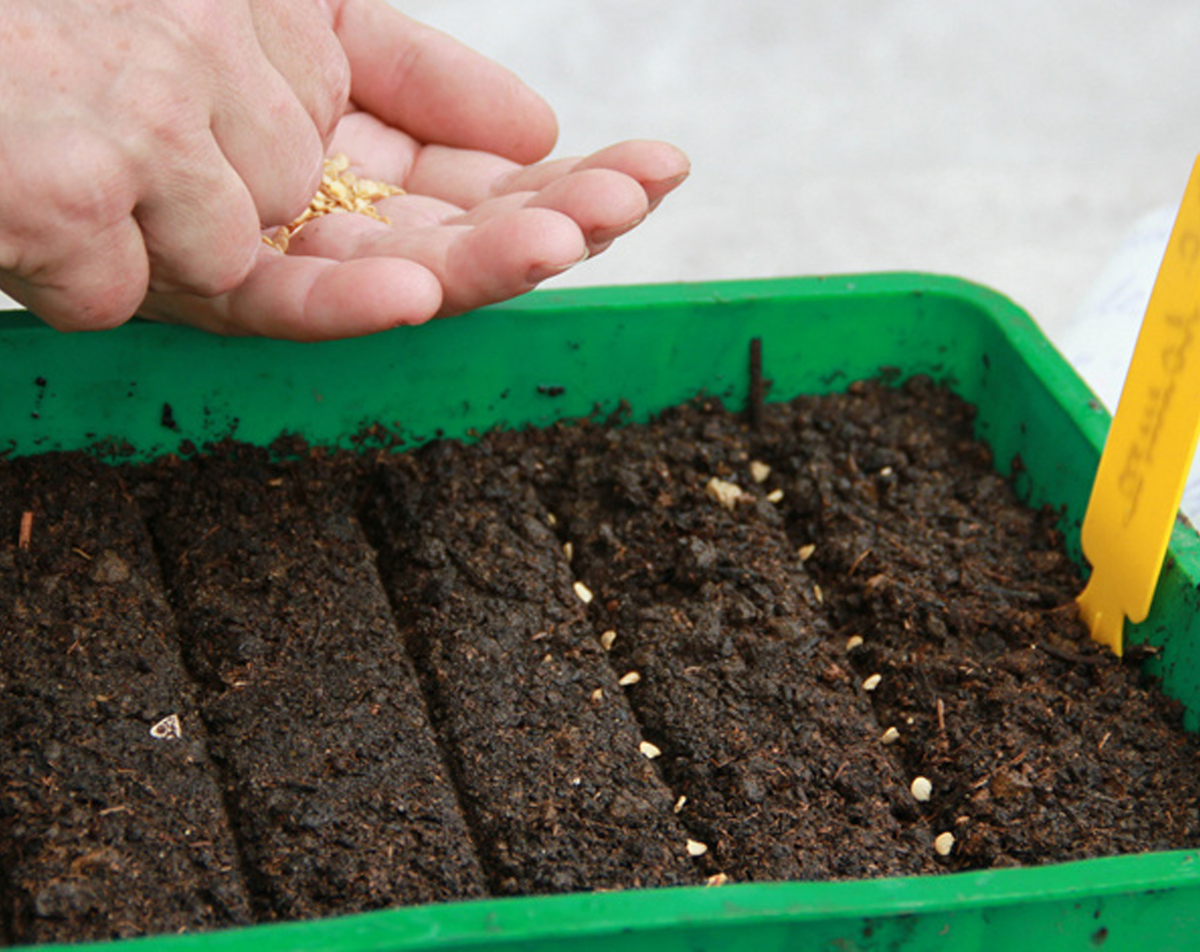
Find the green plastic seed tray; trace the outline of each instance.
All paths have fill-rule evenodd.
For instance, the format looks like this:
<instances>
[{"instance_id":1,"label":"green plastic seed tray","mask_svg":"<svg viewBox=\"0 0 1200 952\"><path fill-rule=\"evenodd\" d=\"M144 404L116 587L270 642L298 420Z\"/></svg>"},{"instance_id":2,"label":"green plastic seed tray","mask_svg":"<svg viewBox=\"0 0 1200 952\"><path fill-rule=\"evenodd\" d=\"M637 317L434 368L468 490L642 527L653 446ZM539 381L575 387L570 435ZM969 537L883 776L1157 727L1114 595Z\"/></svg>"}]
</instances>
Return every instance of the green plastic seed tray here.
<instances>
[{"instance_id":1,"label":"green plastic seed tray","mask_svg":"<svg viewBox=\"0 0 1200 952\"><path fill-rule=\"evenodd\" d=\"M362 339L316 345L212 337L183 328L136 322L105 334L60 336L24 313L0 314L0 452L12 456L81 448L144 459L229 436L264 445L283 433L299 433L313 443L346 446L372 422L402 433L410 443L580 416L627 401L638 419L702 392L719 395L735 408L747 401L750 341L758 338L771 401L836 390L890 368L902 375L929 374L978 407L977 429L1004 470L1019 457L1018 490L1029 503L1060 506L1071 552L1079 559L1078 533L1109 417L1024 311L996 293L954 278L896 274L539 292L474 314ZM141 952L449 950L611 952L939 949L1181 949L1200 945L1200 852L1180 851L943 876L828 883L742 884L429 905L316 921L135 940ZM1151 616L1126 636L1161 649L1145 664L1184 706L1187 729L1200 727L1200 538L1183 522L1177 525Z\"/></svg>"}]
</instances>

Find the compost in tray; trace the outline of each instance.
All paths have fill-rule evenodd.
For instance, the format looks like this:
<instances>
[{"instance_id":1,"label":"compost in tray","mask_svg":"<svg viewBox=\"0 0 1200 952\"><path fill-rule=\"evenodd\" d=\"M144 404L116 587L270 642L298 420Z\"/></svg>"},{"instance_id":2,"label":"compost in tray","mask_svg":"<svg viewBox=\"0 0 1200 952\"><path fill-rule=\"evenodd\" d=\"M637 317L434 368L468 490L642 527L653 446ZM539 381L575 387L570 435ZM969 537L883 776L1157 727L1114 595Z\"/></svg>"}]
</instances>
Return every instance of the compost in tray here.
<instances>
[{"instance_id":1,"label":"compost in tray","mask_svg":"<svg viewBox=\"0 0 1200 952\"><path fill-rule=\"evenodd\" d=\"M0 511L3 521L0 802L7 940L20 943L199 929L461 898L715 882L852 878L972 869L1195 846L1200 838L1195 740L1178 729L1178 709L1137 671L1093 646L1072 610L1081 579L1063 550L1054 512L1023 508L971 432L971 408L920 378L899 389L860 383L844 394L765 405L756 423L702 400L634 426L588 421L371 456L292 449L292 460L231 443L198 457L114 470L77 455L48 455L0 463ZM26 548L18 526L33 512Z\"/></svg>"}]
</instances>

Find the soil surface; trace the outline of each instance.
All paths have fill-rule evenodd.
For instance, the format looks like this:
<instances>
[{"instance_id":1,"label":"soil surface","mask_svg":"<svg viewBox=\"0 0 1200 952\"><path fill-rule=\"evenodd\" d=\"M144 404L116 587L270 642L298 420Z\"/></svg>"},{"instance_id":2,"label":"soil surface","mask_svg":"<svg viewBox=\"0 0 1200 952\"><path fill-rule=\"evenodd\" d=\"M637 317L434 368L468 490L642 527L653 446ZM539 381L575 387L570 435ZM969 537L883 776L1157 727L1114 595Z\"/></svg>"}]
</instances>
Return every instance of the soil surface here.
<instances>
[{"instance_id":1,"label":"soil surface","mask_svg":"<svg viewBox=\"0 0 1200 952\"><path fill-rule=\"evenodd\" d=\"M0 466L0 523L5 527L0 559L0 846L6 937L12 942L70 941L249 923L249 905L204 728L195 711L194 684L184 670L150 541L137 511L114 470L78 455L25 459ZM18 546L24 512L34 513L28 549Z\"/></svg>"},{"instance_id":2,"label":"soil surface","mask_svg":"<svg viewBox=\"0 0 1200 952\"><path fill-rule=\"evenodd\" d=\"M0 462L0 895L5 942L19 944L206 929L462 898L722 882L843 879L1023 865L1200 844L1198 743L1179 728L1180 710L1139 673L1090 642L1072 607L1082 581L1064 552L1054 513L1023 508L971 432L971 408L919 378L898 389L859 383L843 394L756 407L754 423L703 400L642 424L592 420L397 453L321 453L293 443L266 450L231 444L141 467L107 468L74 453Z\"/></svg>"},{"instance_id":3,"label":"soil surface","mask_svg":"<svg viewBox=\"0 0 1200 952\"><path fill-rule=\"evenodd\" d=\"M183 656L197 683L200 716L208 727L211 754L219 767L248 882L261 917L291 919L482 895L482 878L455 795L425 714L422 696L375 570L373 554L332 479L320 471L319 459L275 466L265 450L241 446L184 464L171 460L160 463L138 487L176 613Z\"/></svg>"}]
</instances>

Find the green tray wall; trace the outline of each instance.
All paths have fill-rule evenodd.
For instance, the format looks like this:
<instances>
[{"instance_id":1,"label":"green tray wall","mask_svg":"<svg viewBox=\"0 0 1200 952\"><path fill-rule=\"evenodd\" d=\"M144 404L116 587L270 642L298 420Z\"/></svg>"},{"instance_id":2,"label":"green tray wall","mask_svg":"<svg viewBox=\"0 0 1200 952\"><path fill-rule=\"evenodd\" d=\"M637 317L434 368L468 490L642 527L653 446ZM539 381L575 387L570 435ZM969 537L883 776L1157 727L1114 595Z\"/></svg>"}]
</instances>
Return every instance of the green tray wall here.
<instances>
[{"instance_id":1,"label":"green tray wall","mask_svg":"<svg viewBox=\"0 0 1200 952\"><path fill-rule=\"evenodd\" d=\"M142 321L97 335L59 335L22 313L0 314L0 348L7 368L0 376L0 454L15 455L84 448L114 459L146 459L230 436L265 445L283 433L299 433L315 444L361 447L366 426L377 423L412 446L439 436L470 438L491 428L537 425L628 404L637 420L702 392L718 396L735 409L747 403L750 340L760 338L770 401L840 389L858 378L924 373L947 383L978 408L977 430L1030 504L1058 507L1073 555L1079 560L1078 531L1109 417L1022 310L995 292L955 279L914 273L541 291L473 314L361 339L314 345L217 337ZM1200 853L1185 851L935 878L824 884L795 883L463 903L197 936L139 939L138 947L166 952L260 948L269 952L318 947L358 952L387 949L665 950L670 949L1007 949L1037 934L1039 949L1171 948L1200 931ZM1182 521L1176 528L1151 616L1128 635L1162 649L1148 667L1185 706L1188 729L1200 726L1199 539Z\"/></svg>"}]
</instances>

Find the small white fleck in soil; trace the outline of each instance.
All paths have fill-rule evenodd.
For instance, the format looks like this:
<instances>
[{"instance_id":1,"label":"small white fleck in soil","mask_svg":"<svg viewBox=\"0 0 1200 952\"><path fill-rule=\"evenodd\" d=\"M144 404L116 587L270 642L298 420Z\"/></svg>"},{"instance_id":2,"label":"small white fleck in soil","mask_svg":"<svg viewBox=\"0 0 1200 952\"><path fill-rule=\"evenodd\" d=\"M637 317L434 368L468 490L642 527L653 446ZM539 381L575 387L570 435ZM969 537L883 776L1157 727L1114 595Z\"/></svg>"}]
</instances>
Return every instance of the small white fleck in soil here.
<instances>
[{"instance_id":1,"label":"small white fleck in soil","mask_svg":"<svg viewBox=\"0 0 1200 952\"><path fill-rule=\"evenodd\" d=\"M914 799L920 802L928 802L932 794L932 784L930 780L923 776L917 776L911 783L910 791Z\"/></svg>"},{"instance_id":2,"label":"small white fleck in soil","mask_svg":"<svg viewBox=\"0 0 1200 952\"><path fill-rule=\"evenodd\" d=\"M809 560L815 552L816 545L811 543L801 546L798 550L798 556L803 563Z\"/></svg>"},{"instance_id":3,"label":"small white fleck in soil","mask_svg":"<svg viewBox=\"0 0 1200 952\"><path fill-rule=\"evenodd\" d=\"M152 726L149 730L150 735L156 739L165 740L179 739L182 735L181 723L178 715L173 713L163 718Z\"/></svg>"},{"instance_id":4,"label":"small white fleck in soil","mask_svg":"<svg viewBox=\"0 0 1200 952\"><path fill-rule=\"evenodd\" d=\"M851 651L863 645L864 639L859 635L852 635L847 639L846 646L846 651Z\"/></svg>"},{"instance_id":5,"label":"small white fleck in soil","mask_svg":"<svg viewBox=\"0 0 1200 952\"><path fill-rule=\"evenodd\" d=\"M781 489L777 489L767 494L766 498L768 502L775 504L780 503L784 497L784 491Z\"/></svg>"},{"instance_id":6,"label":"small white fleck in soil","mask_svg":"<svg viewBox=\"0 0 1200 952\"><path fill-rule=\"evenodd\" d=\"M603 632L600 636L600 644L606 651L611 650L615 642L617 635L616 630L610 629Z\"/></svg>"},{"instance_id":7,"label":"small white fleck in soil","mask_svg":"<svg viewBox=\"0 0 1200 952\"><path fill-rule=\"evenodd\" d=\"M881 742L885 745L890 745L896 743L900 738L900 732L893 726L887 728L881 737Z\"/></svg>"},{"instance_id":8,"label":"small white fleck in soil","mask_svg":"<svg viewBox=\"0 0 1200 952\"><path fill-rule=\"evenodd\" d=\"M661 755L661 749L655 745L648 741L643 740L639 746L640 753L648 759L655 759Z\"/></svg>"},{"instance_id":9,"label":"small white fleck in soil","mask_svg":"<svg viewBox=\"0 0 1200 952\"><path fill-rule=\"evenodd\" d=\"M584 604L590 604L594 597L590 589L581 581L574 582L574 590L577 595Z\"/></svg>"},{"instance_id":10,"label":"small white fleck in soil","mask_svg":"<svg viewBox=\"0 0 1200 952\"><path fill-rule=\"evenodd\" d=\"M769 478L771 471L771 466L761 461L755 460L750 462L750 472L752 477L755 482L760 484L764 482Z\"/></svg>"},{"instance_id":11,"label":"small white fleck in soil","mask_svg":"<svg viewBox=\"0 0 1200 952\"><path fill-rule=\"evenodd\" d=\"M955 838L953 833L946 831L937 836L934 842L934 848L938 855L945 857L949 856L955 844Z\"/></svg>"},{"instance_id":12,"label":"small white fleck in soil","mask_svg":"<svg viewBox=\"0 0 1200 952\"><path fill-rule=\"evenodd\" d=\"M689 839L686 845L687 852L694 857L698 857L704 855L708 850L708 846L701 842Z\"/></svg>"},{"instance_id":13,"label":"small white fleck in soil","mask_svg":"<svg viewBox=\"0 0 1200 952\"><path fill-rule=\"evenodd\" d=\"M686 804L688 799L685 795L680 795L673 807L673 813L677 814L680 813Z\"/></svg>"},{"instance_id":14,"label":"small white fleck in soil","mask_svg":"<svg viewBox=\"0 0 1200 952\"><path fill-rule=\"evenodd\" d=\"M623 675L618 681L619 686L630 686L639 683L641 679L639 672L631 671Z\"/></svg>"},{"instance_id":15,"label":"small white fleck in soil","mask_svg":"<svg viewBox=\"0 0 1200 952\"><path fill-rule=\"evenodd\" d=\"M878 687L881 682L882 678L881 674L876 673L867 677L862 683L863 691L872 692Z\"/></svg>"}]
</instances>

